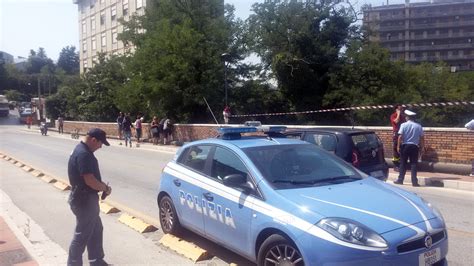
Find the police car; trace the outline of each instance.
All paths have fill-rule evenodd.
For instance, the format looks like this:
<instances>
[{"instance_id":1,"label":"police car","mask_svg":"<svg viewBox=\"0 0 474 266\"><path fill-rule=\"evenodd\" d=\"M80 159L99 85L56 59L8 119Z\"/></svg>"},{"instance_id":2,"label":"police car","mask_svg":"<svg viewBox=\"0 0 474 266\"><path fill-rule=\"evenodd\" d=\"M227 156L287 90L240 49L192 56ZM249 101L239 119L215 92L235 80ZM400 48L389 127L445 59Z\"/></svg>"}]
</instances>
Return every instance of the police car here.
<instances>
[{"instance_id":1,"label":"police car","mask_svg":"<svg viewBox=\"0 0 474 266\"><path fill-rule=\"evenodd\" d=\"M330 153L304 141L286 138L280 133L284 127L247 127L221 128L217 138L196 141L183 146L163 170L157 199L161 226L164 233L179 234L185 227L261 265L445 265L448 248L448 238L444 220L439 211L429 203L414 194L371 177ZM250 136L244 133L259 132L264 136Z\"/></svg>"}]
</instances>

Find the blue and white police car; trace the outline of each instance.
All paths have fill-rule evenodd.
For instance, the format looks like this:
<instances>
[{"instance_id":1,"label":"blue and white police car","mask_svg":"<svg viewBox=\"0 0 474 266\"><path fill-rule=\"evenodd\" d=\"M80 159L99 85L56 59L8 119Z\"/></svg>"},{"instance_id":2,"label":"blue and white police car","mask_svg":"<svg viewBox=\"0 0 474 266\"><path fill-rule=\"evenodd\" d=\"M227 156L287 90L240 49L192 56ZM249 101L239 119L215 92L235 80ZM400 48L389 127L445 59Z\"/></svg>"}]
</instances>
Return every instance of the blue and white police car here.
<instances>
[{"instance_id":1,"label":"blue and white police car","mask_svg":"<svg viewBox=\"0 0 474 266\"><path fill-rule=\"evenodd\" d=\"M261 265L447 265L446 258L448 250L448 237L443 217L436 208L416 195L366 175L339 158L309 143L299 140L286 138L279 132L284 128L265 128L265 136L241 136L245 133L263 130L256 127L241 127L237 128L221 128L219 137L185 144L163 170L157 199L161 225L164 233L179 234L185 227Z\"/></svg>"}]
</instances>

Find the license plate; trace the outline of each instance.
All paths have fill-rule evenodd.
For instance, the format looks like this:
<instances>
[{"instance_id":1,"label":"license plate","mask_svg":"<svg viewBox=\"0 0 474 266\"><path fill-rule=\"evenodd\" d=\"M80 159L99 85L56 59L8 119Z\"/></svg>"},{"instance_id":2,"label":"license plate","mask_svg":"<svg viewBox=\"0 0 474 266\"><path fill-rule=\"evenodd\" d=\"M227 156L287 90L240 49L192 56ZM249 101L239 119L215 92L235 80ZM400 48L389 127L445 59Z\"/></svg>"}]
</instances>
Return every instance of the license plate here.
<instances>
[{"instance_id":1,"label":"license plate","mask_svg":"<svg viewBox=\"0 0 474 266\"><path fill-rule=\"evenodd\" d=\"M419 254L419 266L426 266L431 265L439 261L441 256L440 248L437 248L432 250Z\"/></svg>"},{"instance_id":2,"label":"license plate","mask_svg":"<svg viewBox=\"0 0 474 266\"><path fill-rule=\"evenodd\" d=\"M370 172L370 176L375 177L381 177L383 176L383 172L381 170L377 170L379 171Z\"/></svg>"}]
</instances>

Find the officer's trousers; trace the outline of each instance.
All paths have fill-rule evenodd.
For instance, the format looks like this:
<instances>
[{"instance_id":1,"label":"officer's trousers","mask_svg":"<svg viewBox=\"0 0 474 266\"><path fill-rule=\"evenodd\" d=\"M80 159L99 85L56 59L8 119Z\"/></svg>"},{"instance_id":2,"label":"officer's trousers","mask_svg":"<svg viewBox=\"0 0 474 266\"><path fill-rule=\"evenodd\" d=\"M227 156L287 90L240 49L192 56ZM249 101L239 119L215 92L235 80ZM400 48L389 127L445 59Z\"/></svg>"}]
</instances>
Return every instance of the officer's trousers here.
<instances>
[{"instance_id":1,"label":"officer's trousers","mask_svg":"<svg viewBox=\"0 0 474 266\"><path fill-rule=\"evenodd\" d=\"M411 178L412 184L418 184L417 173L417 167L419 151L419 147L417 145L413 144L404 144L401 146L401 150L400 154L401 158L399 174L398 181L403 182L408 166L408 159L410 162L409 164L411 168Z\"/></svg>"},{"instance_id":2,"label":"officer's trousers","mask_svg":"<svg viewBox=\"0 0 474 266\"><path fill-rule=\"evenodd\" d=\"M72 204L70 206L72 211L76 217L76 225L73 238L70 245L67 265L82 265L82 255L87 247L89 261L93 261L102 260L104 256L103 245L103 228L99 213L100 211L98 199L98 195L94 193L88 195L78 203Z\"/></svg>"}]
</instances>

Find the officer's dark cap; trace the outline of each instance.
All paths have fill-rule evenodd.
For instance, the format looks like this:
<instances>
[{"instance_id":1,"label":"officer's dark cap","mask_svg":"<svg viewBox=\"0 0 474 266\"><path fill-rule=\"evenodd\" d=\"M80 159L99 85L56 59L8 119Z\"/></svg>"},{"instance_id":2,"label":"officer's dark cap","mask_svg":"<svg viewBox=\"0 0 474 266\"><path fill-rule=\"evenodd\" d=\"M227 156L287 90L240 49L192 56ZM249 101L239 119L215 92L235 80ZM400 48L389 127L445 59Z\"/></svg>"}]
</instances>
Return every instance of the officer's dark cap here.
<instances>
[{"instance_id":1,"label":"officer's dark cap","mask_svg":"<svg viewBox=\"0 0 474 266\"><path fill-rule=\"evenodd\" d=\"M101 129L97 128L93 128L89 130L87 134L88 136L93 137L100 141L107 146L111 146L110 145L106 138L106 132Z\"/></svg>"}]
</instances>

